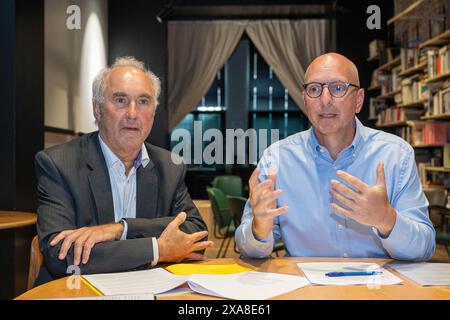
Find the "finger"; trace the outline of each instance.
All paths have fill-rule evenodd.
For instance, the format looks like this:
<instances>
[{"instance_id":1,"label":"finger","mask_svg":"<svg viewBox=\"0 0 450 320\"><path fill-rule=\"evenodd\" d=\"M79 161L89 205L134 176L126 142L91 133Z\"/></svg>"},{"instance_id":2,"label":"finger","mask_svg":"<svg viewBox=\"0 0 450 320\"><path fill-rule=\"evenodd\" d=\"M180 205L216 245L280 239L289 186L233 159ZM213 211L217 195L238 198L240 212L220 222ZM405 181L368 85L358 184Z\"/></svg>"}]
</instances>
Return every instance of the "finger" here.
<instances>
[{"instance_id":1,"label":"finger","mask_svg":"<svg viewBox=\"0 0 450 320\"><path fill-rule=\"evenodd\" d=\"M361 192L365 192L369 187L369 186L357 178L341 170L338 170L336 173L338 177L347 182L356 189Z\"/></svg>"},{"instance_id":2,"label":"finger","mask_svg":"<svg viewBox=\"0 0 450 320\"><path fill-rule=\"evenodd\" d=\"M258 179L260 172L260 170L257 166L256 168L253 172L249 180L249 187L251 191L252 189L252 188L256 187L256 186L258 183Z\"/></svg>"},{"instance_id":3,"label":"finger","mask_svg":"<svg viewBox=\"0 0 450 320\"><path fill-rule=\"evenodd\" d=\"M268 175L268 179L273 181L273 185L275 186L276 184L277 172L279 171L274 167L273 167L269 169Z\"/></svg>"},{"instance_id":4,"label":"finger","mask_svg":"<svg viewBox=\"0 0 450 320\"><path fill-rule=\"evenodd\" d=\"M258 197L265 192L272 189L273 191L273 186L274 186L273 182L271 179L267 179L256 186L252 191L252 197L256 198Z\"/></svg>"},{"instance_id":5,"label":"finger","mask_svg":"<svg viewBox=\"0 0 450 320\"><path fill-rule=\"evenodd\" d=\"M58 258L61 260L65 259L69 250L76 239L77 237L77 232L73 232L65 238L62 245L61 246L59 256Z\"/></svg>"},{"instance_id":6,"label":"finger","mask_svg":"<svg viewBox=\"0 0 450 320\"><path fill-rule=\"evenodd\" d=\"M185 221L187 216L185 212L180 212L175 218L172 222L169 223L168 227L171 226L172 228L176 228L178 229L182 223L183 224Z\"/></svg>"},{"instance_id":7,"label":"finger","mask_svg":"<svg viewBox=\"0 0 450 320\"><path fill-rule=\"evenodd\" d=\"M55 246L57 244L62 240L68 235L70 234L70 232L69 230L65 230L65 231L60 232L57 236L56 235L50 243L51 246Z\"/></svg>"},{"instance_id":8,"label":"finger","mask_svg":"<svg viewBox=\"0 0 450 320\"><path fill-rule=\"evenodd\" d=\"M283 214L287 212L288 210L288 206L283 206L279 208L266 210L264 213L257 215L260 217L264 217L264 218L268 217L272 217L274 218Z\"/></svg>"},{"instance_id":9,"label":"finger","mask_svg":"<svg viewBox=\"0 0 450 320\"><path fill-rule=\"evenodd\" d=\"M189 235L191 241L194 243L203 239L208 236L208 232L206 231L199 231L201 232L196 232L192 234Z\"/></svg>"},{"instance_id":10,"label":"finger","mask_svg":"<svg viewBox=\"0 0 450 320\"><path fill-rule=\"evenodd\" d=\"M79 265L81 258L82 252L83 254L83 249L84 245L90 234L91 233L85 232L81 234L80 235L75 242L74 247L74 263L77 267Z\"/></svg>"},{"instance_id":11,"label":"finger","mask_svg":"<svg viewBox=\"0 0 450 320\"><path fill-rule=\"evenodd\" d=\"M338 192L334 190L331 190L331 192L334 198L341 203L346 206L350 209L353 210L355 205L355 203L354 201L349 199L342 195Z\"/></svg>"},{"instance_id":12,"label":"finger","mask_svg":"<svg viewBox=\"0 0 450 320\"><path fill-rule=\"evenodd\" d=\"M377 170L376 173L377 175L376 180L376 184L381 186L385 186L386 184L385 180L384 163L383 161L380 161L377 166Z\"/></svg>"},{"instance_id":13,"label":"finger","mask_svg":"<svg viewBox=\"0 0 450 320\"><path fill-rule=\"evenodd\" d=\"M272 192L268 193L259 199L256 204L258 206L264 206L269 205L272 201L277 199L281 195L283 191L282 189L279 189Z\"/></svg>"},{"instance_id":14,"label":"finger","mask_svg":"<svg viewBox=\"0 0 450 320\"><path fill-rule=\"evenodd\" d=\"M334 210L340 213L344 216L351 218L354 216L353 212L352 212L341 207L337 204L336 203L332 203L331 206Z\"/></svg>"},{"instance_id":15,"label":"finger","mask_svg":"<svg viewBox=\"0 0 450 320\"><path fill-rule=\"evenodd\" d=\"M92 249L96 243L92 238L90 238L85 242L83 250L83 254L82 263L85 264L88 262L90 255Z\"/></svg>"},{"instance_id":16,"label":"finger","mask_svg":"<svg viewBox=\"0 0 450 320\"><path fill-rule=\"evenodd\" d=\"M333 189L343 195L347 198L356 201L360 200L361 194L355 191L346 185L336 180L332 179L331 181L332 191Z\"/></svg>"},{"instance_id":17,"label":"finger","mask_svg":"<svg viewBox=\"0 0 450 320\"><path fill-rule=\"evenodd\" d=\"M201 241L196 243L192 246L191 251L200 251L208 248L213 246L214 244L214 242L212 241Z\"/></svg>"},{"instance_id":18,"label":"finger","mask_svg":"<svg viewBox=\"0 0 450 320\"><path fill-rule=\"evenodd\" d=\"M185 259L188 260L207 260L207 259L206 255L197 253L189 253L191 254L187 255Z\"/></svg>"}]
</instances>

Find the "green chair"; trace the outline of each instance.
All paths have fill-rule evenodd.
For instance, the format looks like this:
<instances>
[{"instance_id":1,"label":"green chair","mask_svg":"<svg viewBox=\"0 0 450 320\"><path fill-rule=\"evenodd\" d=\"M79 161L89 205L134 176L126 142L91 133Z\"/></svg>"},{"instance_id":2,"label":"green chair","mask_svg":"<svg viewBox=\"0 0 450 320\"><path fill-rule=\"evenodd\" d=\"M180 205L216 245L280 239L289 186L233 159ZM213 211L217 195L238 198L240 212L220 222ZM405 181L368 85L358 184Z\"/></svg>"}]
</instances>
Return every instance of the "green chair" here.
<instances>
[{"instance_id":1,"label":"green chair","mask_svg":"<svg viewBox=\"0 0 450 320\"><path fill-rule=\"evenodd\" d=\"M241 221L247 199L243 197L231 196L227 196L229 203L230 209L233 219L234 224L237 228L241 223ZM284 243L280 240L276 240L274 245L273 252L276 252L275 253L277 257L279 256L278 252L282 250L284 250ZM235 248L235 252L238 252L236 246Z\"/></svg>"},{"instance_id":2,"label":"green chair","mask_svg":"<svg viewBox=\"0 0 450 320\"><path fill-rule=\"evenodd\" d=\"M232 175L226 175L222 176L219 176L215 177L213 181L212 186L219 189L227 196L237 196L239 197L243 195L243 190L242 181L241 177Z\"/></svg>"},{"instance_id":3,"label":"green chair","mask_svg":"<svg viewBox=\"0 0 450 320\"><path fill-rule=\"evenodd\" d=\"M227 197L225 195L220 189L212 187L214 188L207 188L207 191L209 199L210 200L215 222L213 231L214 235L217 239L223 239L220 246L217 256L219 258L223 249L223 257L225 257L228 247L232 237L234 237L235 229Z\"/></svg>"},{"instance_id":4,"label":"green chair","mask_svg":"<svg viewBox=\"0 0 450 320\"><path fill-rule=\"evenodd\" d=\"M449 250L450 242L450 232L440 231L436 231L436 243L439 244L444 245L446 249L447 253L450 259L450 248Z\"/></svg>"}]
</instances>

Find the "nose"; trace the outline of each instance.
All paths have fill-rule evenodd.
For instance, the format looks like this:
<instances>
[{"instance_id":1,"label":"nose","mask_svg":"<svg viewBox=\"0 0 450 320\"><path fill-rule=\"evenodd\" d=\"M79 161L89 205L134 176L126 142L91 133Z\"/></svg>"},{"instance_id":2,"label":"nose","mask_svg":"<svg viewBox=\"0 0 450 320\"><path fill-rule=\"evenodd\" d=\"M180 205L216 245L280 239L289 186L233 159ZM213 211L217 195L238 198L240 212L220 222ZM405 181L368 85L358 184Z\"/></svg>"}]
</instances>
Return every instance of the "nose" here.
<instances>
[{"instance_id":1,"label":"nose","mask_svg":"<svg viewBox=\"0 0 450 320\"><path fill-rule=\"evenodd\" d=\"M322 105L328 105L332 103L332 99L333 99L331 95L327 84L323 88L323 89L322 93L320 97Z\"/></svg>"},{"instance_id":2,"label":"nose","mask_svg":"<svg viewBox=\"0 0 450 320\"><path fill-rule=\"evenodd\" d=\"M131 102L128 108L127 113L127 118L130 119L135 119L137 114L137 110L136 105L134 101L131 101Z\"/></svg>"}]
</instances>

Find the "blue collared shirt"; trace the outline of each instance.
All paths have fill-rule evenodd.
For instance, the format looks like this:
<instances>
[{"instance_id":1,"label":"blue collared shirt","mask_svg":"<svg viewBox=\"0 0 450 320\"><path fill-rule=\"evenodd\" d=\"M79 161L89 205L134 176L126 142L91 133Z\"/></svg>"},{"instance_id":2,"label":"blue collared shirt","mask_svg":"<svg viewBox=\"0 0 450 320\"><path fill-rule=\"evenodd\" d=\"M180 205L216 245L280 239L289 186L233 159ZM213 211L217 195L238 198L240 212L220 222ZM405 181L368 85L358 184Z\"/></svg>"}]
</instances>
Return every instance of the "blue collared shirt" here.
<instances>
[{"instance_id":1,"label":"blue collared shirt","mask_svg":"<svg viewBox=\"0 0 450 320\"><path fill-rule=\"evenodd\" d=\"M136 218L136 171L141 166L146 167L150 160L147 150L143 143L139 153L134 162L133 166L127 175L125 175L125 166L121 160L116 156L103 140L99 134L99 138L101 149L105 159L110 179L111 185L115 221L118 222L124 218L124 230L120 239L121 240L127 240L128 223L126 221L127 218ZM152 238L153 254L154 258L151 265L156 265L159 258L158 249L156 238Z\"/></svg>"},{"instance_id":2,"label":"blue collared shirt","mask_svg":"<svg viewBox=\"0 0 450 320\"><path fill-rule=\"evenodd\" d=\"M312 128L288 137L270 146L264 153L258 165L261 170L259 182L266 180L269 168L275 168L278 172L275 188L284 190L277 202L278 207L288 205L288 211L275 219L272 231L268 237L259 241L255 239L252 230L252 212L247 200L241 224L236 231L236 241L239 249L244 256L259 258L266 257L271 254L275 239L282 238L288 256L317 257L391 258L405 260L429 260L435 251L435 231L428 215L428 202L423 192L416 168L413 148L402 139L394 135L366 127L355 117L356 132L352 143L338 154L336 160L332 159L327 149L319 144ZM358 178L370 186L376 184L376 167L380 160L384 160L387 192L391 204L397 214L395 225L388 237L383 238L376 229L345 217L331 208L331 203L335 201L330 192L330 181L334 179L343 182L336 174L336 170L342 170Z\"/></svg>"}]
</instances>

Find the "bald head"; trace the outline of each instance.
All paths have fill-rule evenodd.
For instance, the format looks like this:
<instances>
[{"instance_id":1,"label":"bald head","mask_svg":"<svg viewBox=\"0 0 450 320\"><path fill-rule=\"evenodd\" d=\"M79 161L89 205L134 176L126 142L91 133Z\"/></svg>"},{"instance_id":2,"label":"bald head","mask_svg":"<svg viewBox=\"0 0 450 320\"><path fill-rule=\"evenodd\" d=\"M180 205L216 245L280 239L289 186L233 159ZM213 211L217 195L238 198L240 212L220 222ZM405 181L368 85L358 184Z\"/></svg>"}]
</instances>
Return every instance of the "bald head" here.
<instances>
[{"instance_id":1,"label":"bald head","mask_svg":"<svg viewBox=\"0 0 450 320\"><path fill-rule=\"evenodd\" d=\"M326 53L314 59L308 67L305 74L305 83L312 82L326 82L323 78L325 76L329 78L328 81L335 80L341 80L350 82L359 86L359 77L357 68L353 62L344 56L336 53Z\"/></svg>"}]
</instances>

